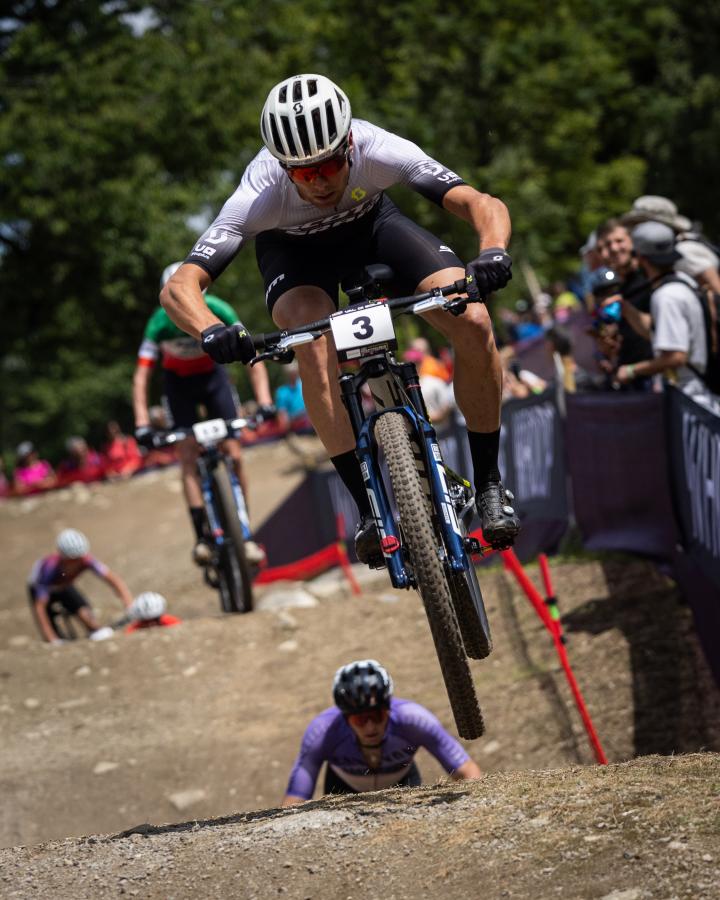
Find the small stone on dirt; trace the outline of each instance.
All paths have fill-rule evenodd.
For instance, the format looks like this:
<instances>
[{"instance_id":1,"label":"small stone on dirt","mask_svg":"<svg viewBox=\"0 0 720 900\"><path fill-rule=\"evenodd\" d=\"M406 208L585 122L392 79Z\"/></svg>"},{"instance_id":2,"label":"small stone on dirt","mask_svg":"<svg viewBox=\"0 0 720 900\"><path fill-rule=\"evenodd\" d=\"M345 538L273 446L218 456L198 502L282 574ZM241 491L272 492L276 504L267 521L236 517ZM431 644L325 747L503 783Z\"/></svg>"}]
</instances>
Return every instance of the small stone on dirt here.
<instances>
[{"instance_id":1,"label":"small stone on dirt","mask_svg":"<svg viewBox=\"0 0 720 900\"><path fill-rule=\"evenodd\" d=\"M98 775L102 775L114 770L118 768L119 764L115 762L109 761L100 761L93 767L93 774Z\"/></svg>"},{"instance_id":2,"label":"small stone on dirt","mask_svg":"<svg viewBox=\"0 0 720 900\"><path fill-rule=\"evenodd\" d=\"M205 789L188 789L183 791L179 791L169 795L167 798L172 805L180 812L182 812L191 806L205 799L207 795Z\"/></svg>"}]
</instances>

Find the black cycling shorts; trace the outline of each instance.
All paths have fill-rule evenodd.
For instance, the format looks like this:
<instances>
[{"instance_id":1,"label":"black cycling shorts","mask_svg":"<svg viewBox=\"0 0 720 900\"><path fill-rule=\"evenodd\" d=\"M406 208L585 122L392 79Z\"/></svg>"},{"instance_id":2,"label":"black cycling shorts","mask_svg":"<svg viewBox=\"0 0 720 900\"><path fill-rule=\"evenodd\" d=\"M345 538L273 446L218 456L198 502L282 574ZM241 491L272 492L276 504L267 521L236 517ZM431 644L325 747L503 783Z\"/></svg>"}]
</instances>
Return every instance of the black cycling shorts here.
<instances>
[{"instance_id":1,"label":"black cycling shorts","mask_svg":"<svg viewBox=\"0 0 720 900\"><path fill-rule=\"evenodd\" d=\"M237 415L237 396L226 372L223 367L218 366L209 373L181 376L168 370L164 370L164 390L168 408L172 418L172 427L188 428L205 417L197 411L199 406L204 406L208 418L234 419Z\"/></svg>"},{"instance_id":2,"label":"black cycling shorts","mask_svg":"<svg viewBox=\"0 0 720 900\"><path fill-rule=\"evenodd\" d=\"M295 236L276 230L261 232L256 239L256 256L265 284L267 308L270 313L279 297L291 288L306 285L317 286L326 292L338 308L338 284L350 287L359 283L362 270L367 264L382 263L391 267L396 277L388 292L398 296L413 294L422 280L435 272L450 267L465 267L454 251L429 232L402 214L387 197L383 196L377 207L361 219L311 235Z\"/></svg>"},{"instance_id":3,"label":"black cycling shorts","mask_svg":"<svg viewBox=\"0 0 720 900\"><path fill-rule=\"evenodd\" d=\"M48 613L51 619L61 611L61 607L67 613L75 615L83 607L91 607L84 595L73 586L69 585L61 590L51 592L47 603ZM29 586L28 589L31 603L36 602L36 591L33 586Z\"/></svg>"},{"instance_id":4,"label":"black cycling shorts","mask_svg":"<svg viewBox=\"0 0 720 900\"><path fill-rule=\"evenodd\" d=\"M353 794L360 793L343 780L328 764L326 768L324 787L323 794ZM389 788L406 787L414 787L422 785L421 775L414 760L406 774L399 782Z\"/></svg>"}]
</instances>

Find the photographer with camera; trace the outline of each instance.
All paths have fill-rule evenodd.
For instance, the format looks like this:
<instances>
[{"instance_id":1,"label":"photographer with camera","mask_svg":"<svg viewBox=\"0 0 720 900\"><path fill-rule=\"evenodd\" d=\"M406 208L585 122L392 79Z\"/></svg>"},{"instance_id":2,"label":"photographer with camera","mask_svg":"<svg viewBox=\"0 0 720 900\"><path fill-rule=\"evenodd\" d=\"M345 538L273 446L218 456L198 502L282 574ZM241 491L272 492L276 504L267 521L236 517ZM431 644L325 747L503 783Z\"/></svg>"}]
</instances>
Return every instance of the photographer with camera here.
<instances>
[{"instance_id":1,"label":"photographer with camera","mask_svg":"<svg viewBox=\"0 0 720 900\"><path fill-rule=\"evenodd\" d=\"M612 305L616 301L626 304L649 316L651 286L633 253L633 244L628 228L618 219L608 219L597 230L597 247L602 260L611 272L601 273L593 292L597 313L593 336L603 357L600 367L605 373L613 387L628 391L646 391L652 388L652 378L639 376L630 382L619 383L614 374L620 367L651 359L653 354L652 346L648 338L638 333L621 314L619 305Z\"/></svg>"}]
</instances>

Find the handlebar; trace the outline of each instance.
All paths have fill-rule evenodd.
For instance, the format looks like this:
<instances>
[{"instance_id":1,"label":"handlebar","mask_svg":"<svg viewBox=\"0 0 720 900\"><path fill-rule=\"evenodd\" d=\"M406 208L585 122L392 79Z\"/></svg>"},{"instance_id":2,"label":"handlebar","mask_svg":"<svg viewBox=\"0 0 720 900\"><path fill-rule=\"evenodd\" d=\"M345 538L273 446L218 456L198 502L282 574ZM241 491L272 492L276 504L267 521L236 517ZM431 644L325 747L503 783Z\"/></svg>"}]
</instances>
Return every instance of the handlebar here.
<instances>
[{"instance_id":1,"label":"handlebar","mask_svg":"<svg viewBox=\"0 0 720 900\"><path fill-rule=\"evenodd\" d=\"M260 354L251 361L251 365L270 358L280 361L290 361L293 345L307 343L320 337L330 328L330 318L327 317L294 329L251 335L251 339L256 350L270 350ZM441 308L458 314L463 311L469 302L485 302L484 298L478 301L473 301L465 297L457 298L446 302L444 298L451 294L464 294L467 290L467 280L463 278L441 288L434 288L426 292L409 296L382 300L390 309L398 315L409 311L419 313L436 308ZM276 346L282 341L282 348Z\"/></svg>"},{"instance_id":2,"label":"handlebar","mask_svg":"<svg viewBox=\"0 0 720 900\"><path fill-rule=\"evenodd\" d=\"M194 436L194 432L193 427L183 427L164 432L156 432L153 436L153 447L159 449L176 444L186 439ZM260 424L267 420L265 417L259 414L248 417L241 417L233 419L223 420L228 429L228 433L226 437L230 438L234 437L236 433L246 428L254 429Z\"/></svg>"}]
</instances>

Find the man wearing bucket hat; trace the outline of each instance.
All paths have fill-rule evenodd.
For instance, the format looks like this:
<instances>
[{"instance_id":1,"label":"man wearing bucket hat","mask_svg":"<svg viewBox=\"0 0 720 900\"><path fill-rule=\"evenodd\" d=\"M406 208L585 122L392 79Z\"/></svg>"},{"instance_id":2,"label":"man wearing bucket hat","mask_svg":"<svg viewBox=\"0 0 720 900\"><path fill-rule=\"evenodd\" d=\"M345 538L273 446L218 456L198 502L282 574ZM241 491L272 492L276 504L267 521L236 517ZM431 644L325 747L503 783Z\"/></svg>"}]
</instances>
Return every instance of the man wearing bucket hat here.
<instances>
[{"instance_id":1,"label":"man wearing bucket hat","mask_svg":"<svg viewBox=\"0 0 720 900\"><path fill-rule=\"evenodd\" d=\"M675 235L671 226L655 221L648 221L636 226L631 233L635 256L653 287L650 303L650 315L642 313L626 301L622 302L623 314L631 326L642 335L652 340L654 358L620 367L615 375L620 383L628 383L639 377L646 377L659 373L682 389L687 394L697 398L710 395L700 376L705 371L707 364L707 350L703 310L697 294L697 283L684 273L675 271L675 266L682 257L675 247Z\"/></svg>"},{"instance_id":2,"label":"man wearing bucket hat","mask_svg":"<svg viewBox=\"0 0 720 900\"><path fill-rule=\"evenodd\" d=\"M720 257L696 231L690 219L678 213L676 204L668 198L655 195L643 195L634 201L631 209L621 217L621 221L630 228L642 223L652 221L669 226L675 233L675 248L680 256L675 265L676 271L685 272L701 284L708 286L716 293L720 293Z\"/></svg>"}]
</instances>

